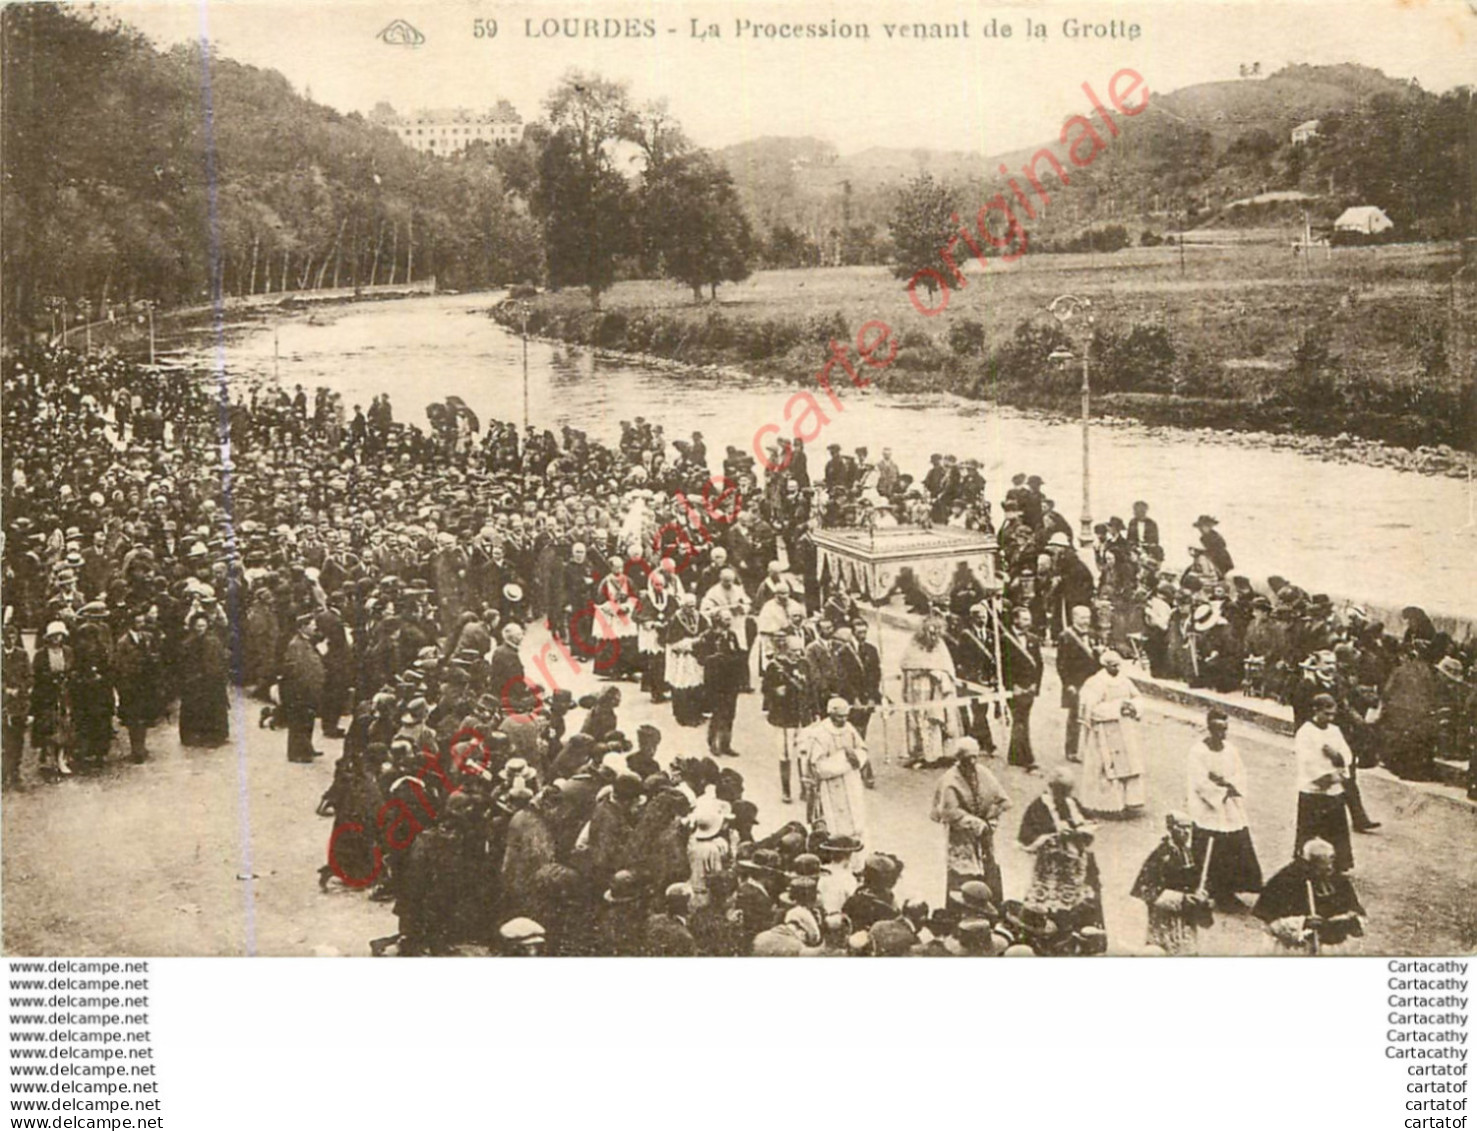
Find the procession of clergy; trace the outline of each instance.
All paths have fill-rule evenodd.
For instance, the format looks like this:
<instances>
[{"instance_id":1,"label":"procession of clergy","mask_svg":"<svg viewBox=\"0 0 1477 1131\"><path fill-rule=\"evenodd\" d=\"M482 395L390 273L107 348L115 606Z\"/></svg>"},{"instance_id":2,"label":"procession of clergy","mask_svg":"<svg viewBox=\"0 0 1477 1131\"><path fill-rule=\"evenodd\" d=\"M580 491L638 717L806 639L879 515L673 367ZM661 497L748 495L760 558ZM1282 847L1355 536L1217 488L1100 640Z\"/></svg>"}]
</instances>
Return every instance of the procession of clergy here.
<instances>
[{"instance_id":1,"label":"procession of clergy","mask_svg":"<svg viewBox=\"0 0 1477 1131\"><path fill-rule=\"evenodd\" d=\"M375 943L376 953L751 954L1091 954L1109 949L1094 844L1096 821L1137 818L1146 802L1136 692L1113 638L1092 624L1093 579L1035 480L1020 475L1005 500L1001 541L1017 561L998 590L967 580L938 605L904 585L921 622L901 662L901 697L886 695L881 657L855 600L818 573L813 533L824 523L991 525L978 462L939 455L922 481L838 448L812 483L800 441L770 453L765 481L735 448L713 475L701 434L671 443L644 419L623 423L619 446L492 421L479 443L462 410L431 413L431 432L394 421L387 397L346 423L333 395L250 387L223 414L212 394L127 364L48 349L8 362L5 405L5 783L19 783L28 739L48 783L96 770L110 754L115 712L136 762L176 701L182 745L211 747L228 741L227 683L263 700L262 724L285 728L288 761L312 763L315 725L345 743L318 814L334 819L320 877L394 902L401 930ZM1354 758L1335 718L1341 706L1312 682L1298 736L1297 858L1264 885L1244 813L1245 770L1217 711L1190 756L1185 796L1132 890L1149 908L1149 949L1189 954L1217 908L1235 910L1246 893L1279 947L1309 954L1359 935L1361 910L1351 885L1350 811L1362 830ZM904 864L869 835L872 766L886 714L902 715L906 765L942 768L930 816L946 830L946 900L932 909L894 894ZM1025 896L1007 900L994 841L1010 802L983 760L1004 744L1010 764L1034 771L1030 711L1042 684L1041 629L1054 635L1068 721L1065 761L1021 815L1017 838L1034 860ZM732 759L737 698L757 688L771 729L786 820L767 836ZM669 705L677 734L642 725L633 742L619 720L622 681ZM591 662L606 688L578 703L551 673L555 653L576 672ZM1208 516L1198 524L1209 559L1225 549ZM524 629L542 624L550 638L532 655ZM1142 512L1122 538L1147 538ZM1020 563L1024 547L1041 550L1036 570ZM690 749L705 727L706 757Z\"/></svg>"}]
</instances>

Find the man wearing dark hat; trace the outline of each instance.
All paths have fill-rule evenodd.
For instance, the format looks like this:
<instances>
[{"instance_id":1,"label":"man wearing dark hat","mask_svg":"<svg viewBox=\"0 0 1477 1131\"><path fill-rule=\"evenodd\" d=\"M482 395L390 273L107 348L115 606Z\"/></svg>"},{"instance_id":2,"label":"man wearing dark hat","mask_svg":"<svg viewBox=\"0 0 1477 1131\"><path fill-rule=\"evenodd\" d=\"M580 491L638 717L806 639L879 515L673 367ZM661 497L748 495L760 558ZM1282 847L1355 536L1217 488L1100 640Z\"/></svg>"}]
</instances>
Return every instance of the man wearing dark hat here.
<instances>
[{"instance_id":1,"label":"man wearing dark hat","mask_svg":"<svg viewBox=\"0 0 1477 1131\"><path fill-rule=\"evenodd\" d=\"M1127 525L1126 538L1130 545L1136 548L1150 546L1160 545L1159 533L1157 524L1154 519L1148 517L1149 505L1142 501L1135 501L1132 506L1133 517Z\"/></svg>"},{"instance_id":2,"label":"man wearing dark hat","mask_svg":"<svg viewBox=\"0 0 1477 1131\"><path fill-rule=\"evenodd\" d=\"M636 774L625 772L617 775L609 793L597 802L589 823L587 841L583 854L579 856L580 866L592 891L597 894L605 890L618 870L629 865L636 847L633 840L642 794L642 781Z\"/></svg>"},{"instance_id":3,"label":"man wearing dark hat","mask_svg":"<svg viewBox=\"0 0 1477 1131\"><path fill-rule=\"evenodd\" d=\"M524 636L522 625L510 623L503 626L502 641L493 652L490 663L489 683L491 692L501 700L506 702L515 694L514 689L523 686L525 673L519 650Z\"/></svg>"},{"instance_id":4,"label":"man wearing dark hat","mask_svg":"<svg viewBox=\"0 0 1477 1131\"><path fill-rule=\"evenodd\" d=\"M656 753L660 746L662 739L661 731L655 725L643 723L637 726L637 749L627 757L627 767L645 780L651 775L663 773L662 768L656 758Z\"/></svg>"},{"instance_id":5,"label":"man wearing dark hat","mask_svg":"<svg viewBox=\"0 0 1477 1131\"><path fill-rule=\"evenodd\" d=\"M778 852L772 849L759 849L748 859L740 860L736 868L738 883L734 893L734 908L740 920L746 940L752 940L754 936L774 925L779 916L776 904L778 893L786 885L786 878L781 866L782 860Z\"/></svg>"},{"instance_id":6,"label":"man wearing dark hat","mask_svg":"<svg viewBox=\"0 0 1477 1131\"><path fill-rule=\"evenodd\" d=\"M1243 685L1248 694L1265 697L1273 693L1281 674L1287 670L1288 659L1286 634L1281 625L1271 617L1272 604L1269 598L1258 594L1251 601L1251 621L1245 628L1242 641L1243 663Z\"/></svg>"},{"instance_id":7,"label":"man wearing dark hat","mask_svg":"<svg viewBox=\"0 0 1477 1131\"><path fill-rule=\"evenodd\" d=\"M823 481L828 491L836 495L845 490L849 483L849 475L847 463L840 444L833 443L828 446L829 458L824 468Z\"/></svg>"},{"instance_id":8,"label":"man wearing dark hat","mask_svg":"<svg viewBox=\"0 0 1477 1131\"><path fill-rule=\"evenodd\" d=\"M594 926L595 954L608 957L630 957L642 954L645 937L645 916L642 905L642 893L639 879L633 871L621 870L614 873L597 907Z\"/></svg>"},{"instance_id":9,"label":"man wearing dark hat","mask_svg":"<svg viewBox=\"0 0 1477 1131\"><path fill-rule=\"evenodd\" d=\"M290 762L309 763L322 752L313 749L313 731L322 698L325 679L324 663L315 646L316 616L308 613L298 617L294 633L284 652L282 672L279 686L282 714L287 726L287 757Z\"/></svg>"},{"instance_id":10,"label":"man wearing dark hat","mask_svg":"<svg viewBox=\"0 0 1477 1131\"><path fill-rule=\"evenodd\" d=\"M469 793L459 792L447 798L441 817L433 826L419 833L410 848L403 874L397 881L396 911L401 937L399 952L402 956L447 955L460 944L485 942L490 929L486 919L489 889L483 846L476 827L477 807Z\"/></svg>"},{"instance_id":11,"label":"man wearing dark hat","mask_svg":"<svg viewBox=\"0 0 1477 1131\"><path fill-rule=\"evenodd\" d=\"M76 667L70 688L77 757L80 765L95 768L100 766L110 746L113 734L112 722L115 704L113 681L113 636L107 622L108 608L102 601L94 601L83 606L79 613L79 624L73 636L73 645Z\"/></svg>"},{"instance_id":12,"label":"man wearing dark hat","mask_svg":"<svg viewBox=\"0 0 1477 1131\"><path fill-rule=\"evenodd\" d=\"M667 885L663 895L662 910L649 915L645 924L642 953L652 957L687 957L696 954L696 943L688 925L692 896L691 886L681 881Z\"/></svg>"},{"instance_id":13,"label":"man wearing dark hat","mask_svg":"<svg viewBox=\"0 0 1477 1131\"><path fill-rule=\"evenodd\" d=\"M323 654L325 677L321 708L322 732L325 737L341 738L345 735L339 724L348 707L353 677L353 658L345 625L338 611L331 605L318 613L315 625L317 637L325 643L327 649Z\"/></svg>"},{"instance_id":14,"label":"man wearing dark hat","mask_svg":"<svg viewBox=\"0 0 1477 1131\"><path fill-rule=\"evenodd\" d=\"M868 930L876 923L897 917L899 911L894 890L902 871L902 862L895 857L884 853L875 853L867 858L863 866L861 886L846 901L843 910L854 930Z\"/></svg>"},{"instance_id":15,"label":"man wearing dark hat","mask_svg":"<svg viewBox=\"0 0 1477 1131\"><path fill-rule=\"evenodd\" d=\"M1224 537L1214 528L1219 524L1214 517L1207 515L1200 515L1193 525L1200 533L1200 543L1209 560L1221 577L1226 576L1235 568Z\"/></svg>"},{"instance_id":16,"label":"man wearing dark hat","mask_svg":"<svg viewBox=\"0 0 1477 1131\"><path fill-rule=\"evenodd\" d=\"M148 729L157 719L160 707L160 691L158 685L158 657L152 634L147 627L147 610L141 607L134 609L130 616L130 627L120 638L115 648L114 673L117 695L117 717L128 732L131 759L137 763L147 760L146 739Z\"/></svg>"},{"instance_id":17,"label":"man wearing dark hat","mask_svg":"<svg viewBox=\"0 0 1477 1131\"><path fill-rule=\"evenodd\" d=\"M1060 639L1066 626L1071 622L1071 610L1079 606L1092 609L1095 587L1091 572L1079 556L1073 544L1071 534L1058 531L1051 535L1047 546L1051 559L1052 582L1047 602L1047 623L1041 626L1043 630L1049 628L1053 639Z\"/></svg>"}]
</instances>

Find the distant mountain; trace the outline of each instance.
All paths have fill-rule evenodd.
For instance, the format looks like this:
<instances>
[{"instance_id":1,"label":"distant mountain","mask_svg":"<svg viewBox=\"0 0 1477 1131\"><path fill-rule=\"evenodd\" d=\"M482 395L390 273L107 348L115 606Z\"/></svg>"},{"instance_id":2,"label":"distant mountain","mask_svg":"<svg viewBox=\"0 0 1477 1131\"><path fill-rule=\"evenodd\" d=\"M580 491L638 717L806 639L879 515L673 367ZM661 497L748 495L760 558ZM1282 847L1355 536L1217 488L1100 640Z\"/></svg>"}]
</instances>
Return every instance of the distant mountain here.
<instances>
[{"instance_id":1,"label":"distant mountain","mask_svg":"<svg viewBox=\"0 0 1477 1131\"><path fill-rule=\"evenodd\" d=\"M1305 121L1356 108L1381 94L1400 100L1418 98L1420 89L1388 77L1376 69L1350 64L1332 66L1293 65L1264 79L1236 80L1201 84L1150 98L1155 112L1208 131L1221 148L1231 143L1244 131L1260 128L1280 134Z\"/></svg>"},{"instance_id":2,"label":"distant mountain","mask_svg":"<svg viewBox=\"0 0 1477 1131\"><path fill-rule=\"evenodd\" d=\"M1361 65L1290 66L1267 77L1205 83L1151 96L1148 112L1132 118L1090 169L1071 169L1072 186L1028 226L1037 239L1053 240L1095 225L1117 223L1164 231L1211 222L1230 202L1278 190L1308 192L1320 217L1355 203L1379 204L1410 234L1449 235L1461 229L1465 142L1462 92L1434 96L1414 84ZM822 261L831 262L841 245L835 233L870 224L884 236L895 188L923 171L960 186L968 199L987 199L1006 187L997 167L1018 170L1042 145L987 156L976 153L881 147L843 156L821 139L769 137L728 147L717 154L733 173L742 198L764 233L783 225L815 243ZM1320 135L1307 144L1293 144L1292 128L1318 119Z\"/></svg>"}]
</instances>

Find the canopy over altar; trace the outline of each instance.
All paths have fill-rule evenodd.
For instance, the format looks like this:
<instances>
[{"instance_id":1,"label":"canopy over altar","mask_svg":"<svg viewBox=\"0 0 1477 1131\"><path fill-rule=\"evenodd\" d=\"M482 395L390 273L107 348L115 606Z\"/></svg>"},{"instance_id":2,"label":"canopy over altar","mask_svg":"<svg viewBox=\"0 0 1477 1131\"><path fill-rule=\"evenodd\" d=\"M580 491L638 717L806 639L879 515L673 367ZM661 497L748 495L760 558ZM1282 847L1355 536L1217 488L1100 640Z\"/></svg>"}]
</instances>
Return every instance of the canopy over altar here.
<instances>
[{"instance_id":1,"label":"canopy over altar","mask_svg":"<svg viewBox=\"0 0 1477 1131\"><path fill-rule=\"evenodd\" d=\"M817 551L819 576L822 585L835 578L849 590L879 603L895 589L904 572L911 572L922 591L933 601L948 597L957 577L970 576L987 591L998 587L997 544L993 535L952 527L893 527L877 529L841 528L815 530L813 537Z\"/></svg>"}]
</instances>

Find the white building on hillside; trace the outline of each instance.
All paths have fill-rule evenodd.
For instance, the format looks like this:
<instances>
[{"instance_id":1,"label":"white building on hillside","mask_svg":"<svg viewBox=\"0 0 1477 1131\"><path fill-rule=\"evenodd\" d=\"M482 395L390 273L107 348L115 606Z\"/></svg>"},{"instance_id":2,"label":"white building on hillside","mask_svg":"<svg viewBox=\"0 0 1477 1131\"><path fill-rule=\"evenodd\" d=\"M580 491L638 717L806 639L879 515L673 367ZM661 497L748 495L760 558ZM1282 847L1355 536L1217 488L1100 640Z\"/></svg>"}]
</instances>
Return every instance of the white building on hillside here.
<instances>
[{"instance_id":1,"label":"white building on hillside","mask_svg":"<svg viewBox=\"0 0 1477 1131\"><path fill-rule=\"evenodd\" d=\"M379 103L369 116L370 123L390 129L406 144L419 151L444 156L460 151L476 141L484 141L493 147L516 143L521 139L523 128L522 118L508 101L500 100L494 109L476 112L465 108L420 110L403 118L386 103Z\"/></svg>"},{"instance_id":2,"label":"white building on hillside","mask_svg":"<svg viewBox=\"0 0 1477 1131\"><path fill-rule=\"evenodd\" d=\"M1304 122L1296 126L1291 132L1291 141L1293 145L1303 145L1319 136L1320 119L1312 119Z\"/></svg>"},{"instance_id":3,"label":"white building on hillside","mask_svg":"<svg viewBox=\"0 0 1477 1131\"><path fill-rule=\"evenodd\" d=\"M1334 222L1335 231L1353 232L1366 235L1376 235L1389 230L1394 227L1393 221L1377 206L1357 206L1346 209Z\"/></svg>"}]
</instances>

